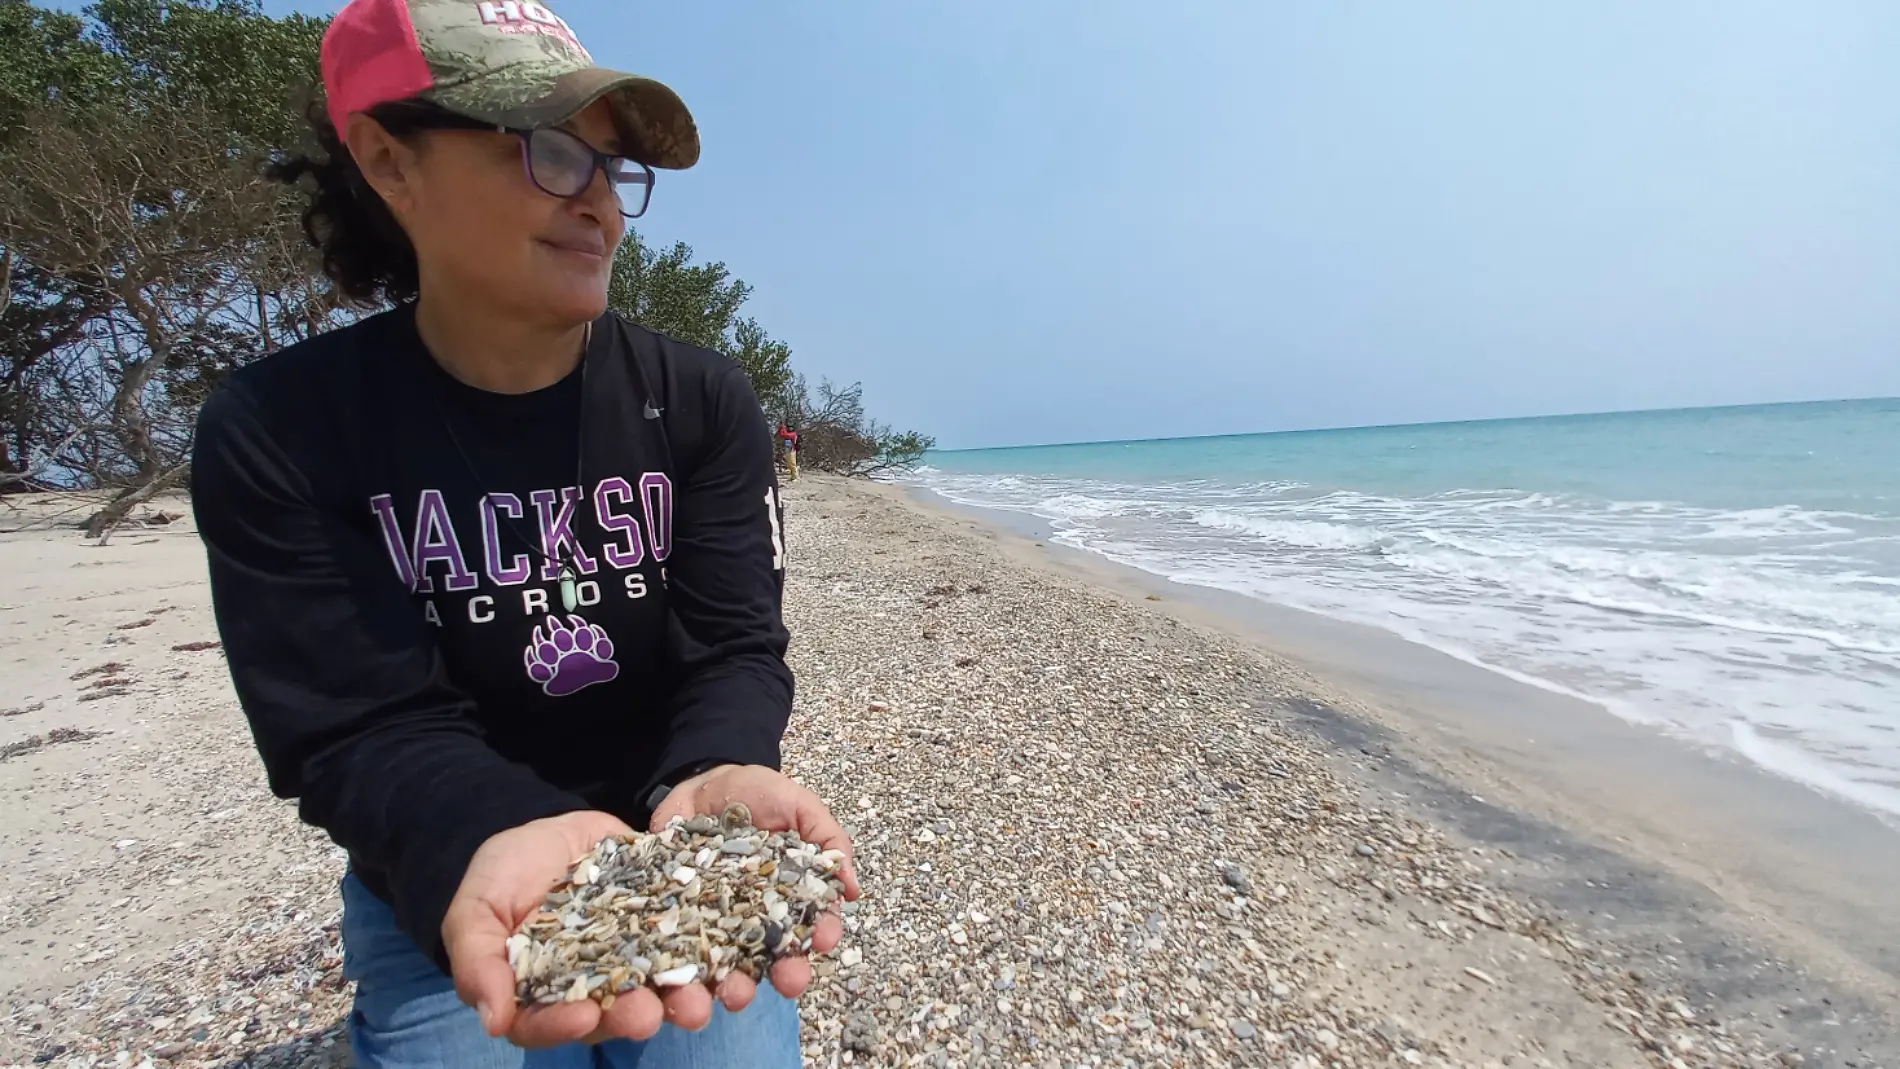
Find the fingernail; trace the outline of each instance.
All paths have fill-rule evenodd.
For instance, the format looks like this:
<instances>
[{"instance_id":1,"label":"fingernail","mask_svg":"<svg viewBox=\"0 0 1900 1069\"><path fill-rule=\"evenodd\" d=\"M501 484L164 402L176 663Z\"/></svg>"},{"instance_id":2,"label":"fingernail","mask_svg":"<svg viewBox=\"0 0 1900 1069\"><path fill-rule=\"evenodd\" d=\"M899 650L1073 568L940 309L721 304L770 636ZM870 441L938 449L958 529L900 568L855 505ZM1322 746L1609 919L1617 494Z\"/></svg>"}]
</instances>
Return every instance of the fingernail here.
<instances>
[{"instance_id":1,"label":"fingernail","mask_svg":"<svg viewBox=\"0 0 1900 1069\"><path fill-rule=\"evenodd\" d=\"M494 1012L487 1003L483 1003L478 1006L478 1012L485 1032L493 1035Z\"/></svg>"}]
</instances>

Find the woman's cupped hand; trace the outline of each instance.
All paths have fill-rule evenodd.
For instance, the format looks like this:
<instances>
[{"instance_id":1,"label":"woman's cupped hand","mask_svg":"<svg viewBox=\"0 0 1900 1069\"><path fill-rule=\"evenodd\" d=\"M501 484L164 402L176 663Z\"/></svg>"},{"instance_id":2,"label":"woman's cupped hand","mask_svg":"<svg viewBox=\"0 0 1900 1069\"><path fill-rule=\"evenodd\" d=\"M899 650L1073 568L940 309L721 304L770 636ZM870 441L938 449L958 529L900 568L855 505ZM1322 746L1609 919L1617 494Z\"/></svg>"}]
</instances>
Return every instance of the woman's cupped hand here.
<instances>
[{"instance_id":1,"label":"woman's cupped hand","mask_svg":"<svg viewBox=\"0 0 1900 1069\"><path fill-rule=\"evenodd\" d=\"M711 1019L714 996L732 1012L746 1007L757 992L753 980L739 973L730 974L716 987L695 983L660 995L643 986L616 998L606 1011L591 1000L532 1007L517 1007L514 974L507 955L506 940L542 904L550 888L602 839L632 831L622 820L603 812L581 811L534 821L490 837L475 854L444 918L442 932L455 986L462 1000L476 1008L488 1033L528 1048L622 1038L649 1039L665 1021L689 1029L700 1029ZM815 794L775 770L761 766L729 765L715 768L678 784L653 816L653 831L676 817L721 813L731 802L745 803L761 830L795 830L804 840L847 855L840 873L846 900L859 897L849 838ZM788 998L800 997L812 979L808 960L790 956L773 964L770 976L773 987ZM835 947L843 931L836 912L826 914L812 930L812 952L823 954Z\"/></svg>"}]
</instances>

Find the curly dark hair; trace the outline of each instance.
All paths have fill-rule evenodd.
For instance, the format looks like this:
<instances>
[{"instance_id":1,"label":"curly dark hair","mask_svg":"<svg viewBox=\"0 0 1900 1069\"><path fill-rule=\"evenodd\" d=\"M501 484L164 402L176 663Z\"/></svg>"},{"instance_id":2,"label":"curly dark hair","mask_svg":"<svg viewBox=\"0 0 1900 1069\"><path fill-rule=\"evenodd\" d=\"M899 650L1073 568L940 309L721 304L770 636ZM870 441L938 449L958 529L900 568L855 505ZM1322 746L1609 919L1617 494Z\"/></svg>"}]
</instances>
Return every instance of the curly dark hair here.
<instances>
[{"instance_id":1,"label":"curly dark hair","mask_svg":"<svg viewBox=\"0 0 1900 1069\"><path fill-rule=\"evenodd\" d=\"M305 112L315 151L270 161L263 169L266 177L307 191L310 200L302 213L302 227L311 245L320 252L323 271L343 296L359 303L404 303L416 299L419 289L417 258L409 238L377 192L368 185L318 97L310 101ZM367 113L394 136L405 138L428 126L441 109L414 100L382 105Z\"/></svg>"}]
</instances>

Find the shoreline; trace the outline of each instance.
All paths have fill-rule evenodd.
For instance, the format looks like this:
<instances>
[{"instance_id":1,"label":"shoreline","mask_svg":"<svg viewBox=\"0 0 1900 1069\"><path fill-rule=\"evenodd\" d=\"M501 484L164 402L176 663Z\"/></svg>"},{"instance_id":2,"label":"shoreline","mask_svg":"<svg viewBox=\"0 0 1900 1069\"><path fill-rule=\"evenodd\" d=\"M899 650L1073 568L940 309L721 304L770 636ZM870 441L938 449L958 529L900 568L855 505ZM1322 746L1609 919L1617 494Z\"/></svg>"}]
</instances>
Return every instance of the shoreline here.
<instances>
[{"instance_id":1,"label":"shoreline","mask_svg":"<svg viewBox=\"0 0 1900 1069\"><path fill-rule=\"evenodd\" d=\"M1720 506L1723 495L1623 501L1608 487L1554 497L1525 490L1440 488L1413 499L1399 489L1322 492L1299 481L1250 483L1240 470L1206 481L1160 474L1170 465L1220 462L1159 447L1127 457L1143 474L1132 483L1116 475L1115 451L1086 450L1071 459L1049 450L1044 467L1012 473L1002 457L924 468L901 481L959 506L995 511L1004 526L1170 579L1378 629L1498 674L1608 710L1628 723L1743 760L1873 812L1900 833L1900 753L1890 685L1900 675L1881 575L1893 575L1888 523L1877 514L1783 506ZM1470 487L1486 487L1502 473L1470 471ZM1530 473L1516 471L1505 483L1523 486Z\"/></svg>"},{"instance_id":2,"label":"shoreline","mask_svg":"<svg viewBox=\"0 0 1900 1069\"><path fill-rule=\"evenodd\" d=\"M1384 630L1219 589L1183 583L1049 540L1053 528L1036 516L961 504L920 486L886 485L909 504L987 539L1011 559L1087 583L1293 663L1327 686L1334 701L1307 705L1300 718L1312 731L1338 744L1345 771L1371 789L1411 796L1433 819L1531 862L1522 883L1573 921L1672 958L1687 982L1763 1019L1807 1017L1818 1024L1846 1005L1874 1023L1880 1007L1900 1006L1900 834L1878 814L1731 754L1702 748L1624 719L1596 702L1531 683ZM1872 1043L1883 1038L1876 1023L1865 1034Z\"/></svg>"}]
</instances>

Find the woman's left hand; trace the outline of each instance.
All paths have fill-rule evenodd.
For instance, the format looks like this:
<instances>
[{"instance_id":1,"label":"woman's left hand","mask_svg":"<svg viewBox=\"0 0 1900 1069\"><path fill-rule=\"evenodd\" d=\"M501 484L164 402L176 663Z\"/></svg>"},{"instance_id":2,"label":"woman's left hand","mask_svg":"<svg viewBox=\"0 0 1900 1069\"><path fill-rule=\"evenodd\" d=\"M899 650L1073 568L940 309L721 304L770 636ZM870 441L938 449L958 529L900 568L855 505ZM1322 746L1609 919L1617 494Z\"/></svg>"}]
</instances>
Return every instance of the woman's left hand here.
<instances>
[{"instance_id":1,"label":"woman's left hand","mask_svg":"<svg viewBox=\"0 0 1900 1069\"><path fill-rule=\"evenodd\" d=\"M765 831L790 830L822 849L842 851L846 857L838 875L844 886L844 899L855 900L860 892L852 862L850 838L816 794L775 770L757 765L723 765L683 781L668 794L652 817L652 830L658 832L669 820L702 814L719 815L733 801L749 807L754 825ZM711 998L705 985L690 985L668 993L664 999L666 1020L691 1031L703 1027L711 1018ZM773 964L770 976L773 987L788 999L801 996L812 977L810 963L803 957L787 957ZM743 1009L757 991L751 979L735 972L720 983L717 993L721 1003L734 1012ZM813 928L811 950L823 954L836 946L842 934L842 922L835 911L824 914Z\"/></svg>"}]
</instances>

